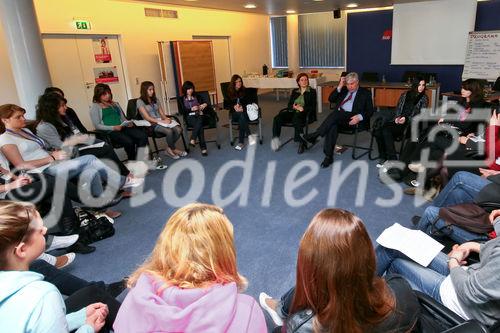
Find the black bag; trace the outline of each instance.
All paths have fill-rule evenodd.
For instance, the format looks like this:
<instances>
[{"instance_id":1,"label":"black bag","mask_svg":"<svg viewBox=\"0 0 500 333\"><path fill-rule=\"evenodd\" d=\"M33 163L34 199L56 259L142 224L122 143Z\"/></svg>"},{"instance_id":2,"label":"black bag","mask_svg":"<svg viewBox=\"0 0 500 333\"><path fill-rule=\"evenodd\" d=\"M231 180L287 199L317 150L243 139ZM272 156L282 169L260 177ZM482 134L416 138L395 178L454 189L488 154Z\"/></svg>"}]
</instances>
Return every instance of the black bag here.
<instances>
[{"instance_id":1,"label":"black bag","mask_svg":"<svg viewBox=\"0 0 500 333\"><path fill-rule=\"evenodd\" d=\"M445 221L447 225L455 225L467 231L479 234L487 234L494 230L492 225L489 219L489 215L487 211L481 207L473 203L466 203L449 207L442 207L439 211L439 217Z\"/></svg>"},{"instance_id":2,"label":"black bag","mask_svg":"<svg viewBox=\"0 0 500 333\"><path fill-rule=\"evenodd\" d=\"M115 231L112 223L105 217L101 217L97 218L91 211L84 209L80 208L76 208L75 212L80 222L79 241L87 245L98 241L104 239L108 238L114 235Z\"/></svg>"}]
</instances>

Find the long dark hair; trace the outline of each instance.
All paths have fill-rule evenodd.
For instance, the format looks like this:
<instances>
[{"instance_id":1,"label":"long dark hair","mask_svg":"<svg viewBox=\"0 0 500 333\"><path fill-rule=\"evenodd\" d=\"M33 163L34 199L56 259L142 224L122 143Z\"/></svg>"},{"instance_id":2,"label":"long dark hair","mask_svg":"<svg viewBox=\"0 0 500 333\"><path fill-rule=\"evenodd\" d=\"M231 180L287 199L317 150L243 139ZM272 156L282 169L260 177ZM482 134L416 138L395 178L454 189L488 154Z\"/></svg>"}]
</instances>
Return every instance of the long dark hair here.
<instances>
[{"instance_id":1,"label":"long dark hair","mask_svg":"<svg viewBox=\"0 0 500 333\"><path fill-rule=\"evenodd\" d=\"M65 97L64 94L63 90L57 87L47 87L44 92L44 94L54 93L58 93L59 94L63 97Z\"/></svg>"},{"instance_id":2,"label":"long dark hair","mask_svg":"<svg viewBox=\"0 0 500 333\"><path fill-rule=\"evenodd\" d=\"M484 88L483 84L480 80L474 79L468 79L464 81L463 81L461 87L466 90L471 91L470 102L470 104L476 104L484 101Z\"/></svg>"},{"instance_id":3,"label":"long dark hair","mask_svg":"<svg viewBox=\"0 0 500 333\"><path fill-rule=\"evenodd\" d=\"M55 127L60 137L63 138L67 137L69 129L64 123L58 110L62 103L66 104L67 103L66 99L57 93L53 92L51 93L45 94L39 97L37 106L36 107L36 118L37 122L43 121L51 124Z\"/></svg>"},{"instance_id":4,"label":"long dark hair","mask_svg":"<svg viewBox=\"0 0 500 333\"><path fill-rule=\"evenodd\" d=\"M323 209L313 218L302 238L299 249L297 263L297 275L296 288L290 313L295 313L302 310L308 309L312 310L316 317L314 323L314 332L346 332L359 333L368 331L387 317L395 309L395 300L389 288L383 279L376 276L376 261L373 246L368 234L361 220L350 212L340 209Z\"/></svg>"},{"instance_id":5,"label":"long dark hair","mask_svg":"<svg viewBox=\"0 0 500 333\"><path fill-rule=\"evenodd\" d=\"M93 102L97 103L101 103L100 98L101 100L101 96L106 95L104 94L109 93L111 95L110 102L112 102L113 98L113 96L109 85L101 83L100 83L96 85L94 89Z\"/></svg>"},{"instance_id":6,"label":"long dark hair","mask_svg":"<svg viewBox=\"0 0 500 333\"><path fill-rule=\"evenodd\" d=\"M245 88L243 84L243 81L241 76L237 74L234 74L231 78L230 83L228 89L228 94L229 98L234 99L241 97L244 95ZM236 90L235 86L236 82L238 79L242 81L242 85L240 89Z\"/></svg>"},{"instance_id":7,"label":"long dark hair","mask_svg":"<svg viewBox=\"0 0 500 333\"><path fill-rule=\"evenodd\" d=\"M155 89L154 85L151 81L145 81L141 83L140 90L140 98L146 105L150 104L154 104L157 103L157 99L155 90L154 90L153 94L150 98L147 91L149 87L153 87L153 89Z\"/></svg>"},{"instance_id":8,"label":"long dark hair","mask_svg":"<svg viewBox=\"0 0 500 333\"><path fill-rule=\"evenodd\" d=\"M418 103L425 94L426 90L426 86L424 89L421 93L418 92L418 88L420 84L421 81L424 81L426 85L427 84L426 80L422 77L418 77L411 80L411 87L407 93L406 98L406 103L410 102L414 105L418 104Z\"/></svg>"},{"instance_id":9,"label":"long dark hair","mask_svg":"<svg viewBox=\"0 0 500 333\"><path fill-rule=\"evenodd\" d=\"M185 81L182 86L181 88L183 96L184 97L188 96L187 95L187 91L190 89L194 89L193 90L192 96L194 97L195 93L195 87L193 82L189 81Z\"/></svg>"}]
</instances>

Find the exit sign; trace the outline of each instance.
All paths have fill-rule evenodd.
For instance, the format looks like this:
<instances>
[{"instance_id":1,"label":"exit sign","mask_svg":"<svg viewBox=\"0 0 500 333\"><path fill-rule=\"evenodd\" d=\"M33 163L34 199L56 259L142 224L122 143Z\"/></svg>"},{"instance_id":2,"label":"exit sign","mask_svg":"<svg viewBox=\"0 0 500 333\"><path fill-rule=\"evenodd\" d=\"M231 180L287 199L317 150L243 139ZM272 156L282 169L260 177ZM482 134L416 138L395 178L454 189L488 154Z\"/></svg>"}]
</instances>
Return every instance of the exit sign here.
<instances>
[{"instance_id":1,"label":"exit sign","mask_svg":"<svg viewBox=\"0 0 500 333\"><path fill-rule=\"evenodd\" d=\"M90 21L84 20L75 20L74 23L77 30L90 30L91 28L91 26Z\"/></svg>"}]
</instances>

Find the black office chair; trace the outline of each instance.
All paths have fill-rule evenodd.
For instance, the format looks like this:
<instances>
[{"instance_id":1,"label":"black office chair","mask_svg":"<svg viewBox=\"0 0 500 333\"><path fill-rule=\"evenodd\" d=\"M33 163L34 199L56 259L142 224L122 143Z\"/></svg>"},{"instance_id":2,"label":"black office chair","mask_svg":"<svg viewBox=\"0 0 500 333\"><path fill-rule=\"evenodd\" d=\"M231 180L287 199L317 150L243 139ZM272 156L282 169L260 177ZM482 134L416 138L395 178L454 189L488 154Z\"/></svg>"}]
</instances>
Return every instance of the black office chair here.
<instances>
[{"instance_id":1,"label":"black office chair","mask_svg":"<svg viewBox=\"0 0 500 333\"><path fill-rule=\"evenodd\" d=\"M138 98L133 98L128 101L126 115L127 119L134 120L143 120L141 113L137 109L137 102ZM155 132L152 127L146 127L145 129L149 138L151 138L154 146L154 150L150 148L150 157L152 160L155 153L159 158L159 154L162 150L158 146L156 139L164 137L164 135ZM186 152L189 152L189 150L186 143L185 138L183 134L181 134L183 145ZM167 116L173 119L178 123L181 124L178 118L174 116Z\"/></svg>"},{"instance_id":2,"label":"black office chair","mask_svg":"<svg viewBox=\"0 0 500 333\"><path fill-rule=\"evenodd\" d=\"M400 143L400 147L398 153L400 157L404 149L408 139L410 139L410 137L411 121L407 121L404 126L405 126L404 130L402 132L399 136L395 136L394 138L394 142L398 142ZM369 159L372 160L378 159L381 155L375 156L373 156L373 150L374 152L373 144L374 146L375 137L374 132L377 127L383 125L384 119L382 118L378 118L374 123L372 126L370 143L369 148L370 146L369 155ZM378 123L375 122L380 121L381 123L376 124Z\"/></svg>"},{"instance_id":3,"label":"black office chair","mask_svg":"<svg viewBox=\"0 0 500 333\"><path fill-rule=\"evenodd\" d=\"M203 120L204 129L215 129L216 135L215 140L206 140L206 143L215 143L218 149L222 148L219 142L219 118L211 103L210 95L208 91L201 91L196 93L201 96L208 105L204 112L205 116ZM184 140L184 134L187 138L188 132L193 130L193 127L188 125L187 118L188 116L184 109L184 104L182 95L177 97L178 112L182 116L184 133L183 138Z\"/></svg>"},{"instance_id":4,"label":"black office chair","mask_svg":"<svg viewBox=\"0 0 500 333\"><path fill-rule=\"evenodd\" d=\"M232 115L231 117L233 111L230 106L228 93L228 89L230 82L221 82L220 85L223 96L223 108L229 111L229 132L230 142L231 146L234 145L235 138L233 138L233 131L239 130L239 123L232 121ZM258 126L258 133L259 143L263 145L262 124L262 111L259 105L258 118L253 121L249 121L249 126ZM246 91L249 96L250 100L255 102L258 106L258 92L257 88L246 88ZM246 110L243 111L246 112Z\"/></svg>"},{"instance_id":5,"label":"black office chair","mask_svg":"<svg viewBox=\"0 0 500 333\"><path fill-rule=\"evenodd\" d=\"M377 72L363 72L361 76L361 81L368 82L378 82L379 80L379 76Z\"/></svg>"},{"instance_id":6,"label":"black office chair","mask_svg":"<svg viewBox=\"0 0 500 333\"><path fill-rule=\"evenodd\" d=\"M309 131L309 125L317 121L317 109L315 109L312 113L308 113L306 116L306 122L303 128L304 134L306 136L308 135ZM282 123L282 127L294 128L295 127L292 121L288 122L286 122ZM280 145L278 149L279 150L294 139L294 137L292 136ZM279 113L285 112L289 112L289 108L285 108L279 111Z\"/></svg>"},{"instance_id":7,"label":"black office chair","mask_svg":"<svg viewBox=\"0 0 500 333\"><path fill-rule=\"evenodd\" d=\"M492 90L496 92L500 92L500 77L498 77L493 85Z\"/></svg>"},{"instance_id":8,"label":"black office chair","mask_svg":"<svg viewBox=\"0 0 500 333\"><path fill-rule=\"evenodd\" d=\"M465 320L443 305L424 293L418 291L414 291L420 304L421 312L417 327L413 330L417 332L430 333L438 332L447 333L498 333L498 323L489 329L485 326L475 320Z\"/></svg>"}]
</instances>

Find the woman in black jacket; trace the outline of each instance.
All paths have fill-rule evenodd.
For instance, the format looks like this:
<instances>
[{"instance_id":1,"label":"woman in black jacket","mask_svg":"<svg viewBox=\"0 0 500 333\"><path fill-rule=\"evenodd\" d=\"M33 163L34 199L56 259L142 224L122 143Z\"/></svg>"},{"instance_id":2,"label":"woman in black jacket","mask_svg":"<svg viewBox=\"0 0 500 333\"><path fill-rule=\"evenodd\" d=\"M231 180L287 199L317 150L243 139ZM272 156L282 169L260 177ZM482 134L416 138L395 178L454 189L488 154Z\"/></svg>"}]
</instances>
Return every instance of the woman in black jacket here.
<instances>
[{"instance_id":1,"label":"woman in black jacket","mask_svg":"<svg viewBox=\"0 0 500 333\"><path fill-rule=\"evenodd\" d=\"M315 117L316 114L317 100L316 90L309 86L309 79L307 73L299 73L296 79L299 88L293 90L289 100L287 109L282 111L275 116L273 122L273 138L271 143L273 151L279 149L281 143L279 138L281 133L281 128L284 123L292 122L295 130L294 135L294 141L300 143L301 139L300 135L303 131L303 129L310 117ZM299 144L298 153L301 154L304 150L304 145Z\"/></svg>"},{"instance_id":2,"label":"woman in black jacket","mask_svg":"<svg viewBox=\"0 0 500 333\"><path fill-rule=\"evenodd\" d=\"M491 116L491 111L484 117L485 121L470 119L473 110L479 110L484 109L487 105L484 99L483 86L479 80L473 79L469 79L462 82L461 94L463 98L458 104L458 107L453 107L448 110L448 113L454 112L456 115L456 120L446 120L443 118L439 119L438 125L447 125L458 132L459 145L457 149L453 154L460 156L466 155L460 151L466 151L465 144L470 136L478 136L478 127L481 123L486 124L486 120ZM420 161L420 157L421 153L424 148L430 148L429 161L438 161L443 158L446 149L452 145L453 141L453 137L448 131L444 130L437 133L437 134L432 142L426 141L421 144L415 150L411 159L413 161L418 161L408 165L409 169L414 172L423 172L426 168Z\"/></svg>"},{"instance_id":3,"label":"woman in black jacket","mask_svg":"<svg viewBox=\"0 0 500 333\"><path fill-rule=\"evenodd\" d=\"M428 107L428 98L425 93L426 85L426 81L423 79L417 79L412 82L411 89L401 94L395 112L389 116L389 119L383 119L383 122L378 129L374 129L373 134L377 140L379 155L379 162L378 167L382 167L382 166L386 160L397 160L398 157L396 152L394 140L395 137L402 136L407 127L411 125L411 121L414 116L420 113L420 109Z\"/></svg>"},{"instance_id":4,"label":"woman in black jacket","mask_svg":"<svg viewBox=\"0 0 500 333\"><path fill-rule=\"evenodd\" d=\"M246 111L247 105L255 102L247 93L246 89L243 83L242 77L236 74L232 76L228 89L228 95L229 99L227 102L229 107L231 119L239 124L239 130L238 143L235 147L236 150L242 150L244 146L245 137L250 134L249 125L249 119Z\"/></svg>"}]
</instances>

